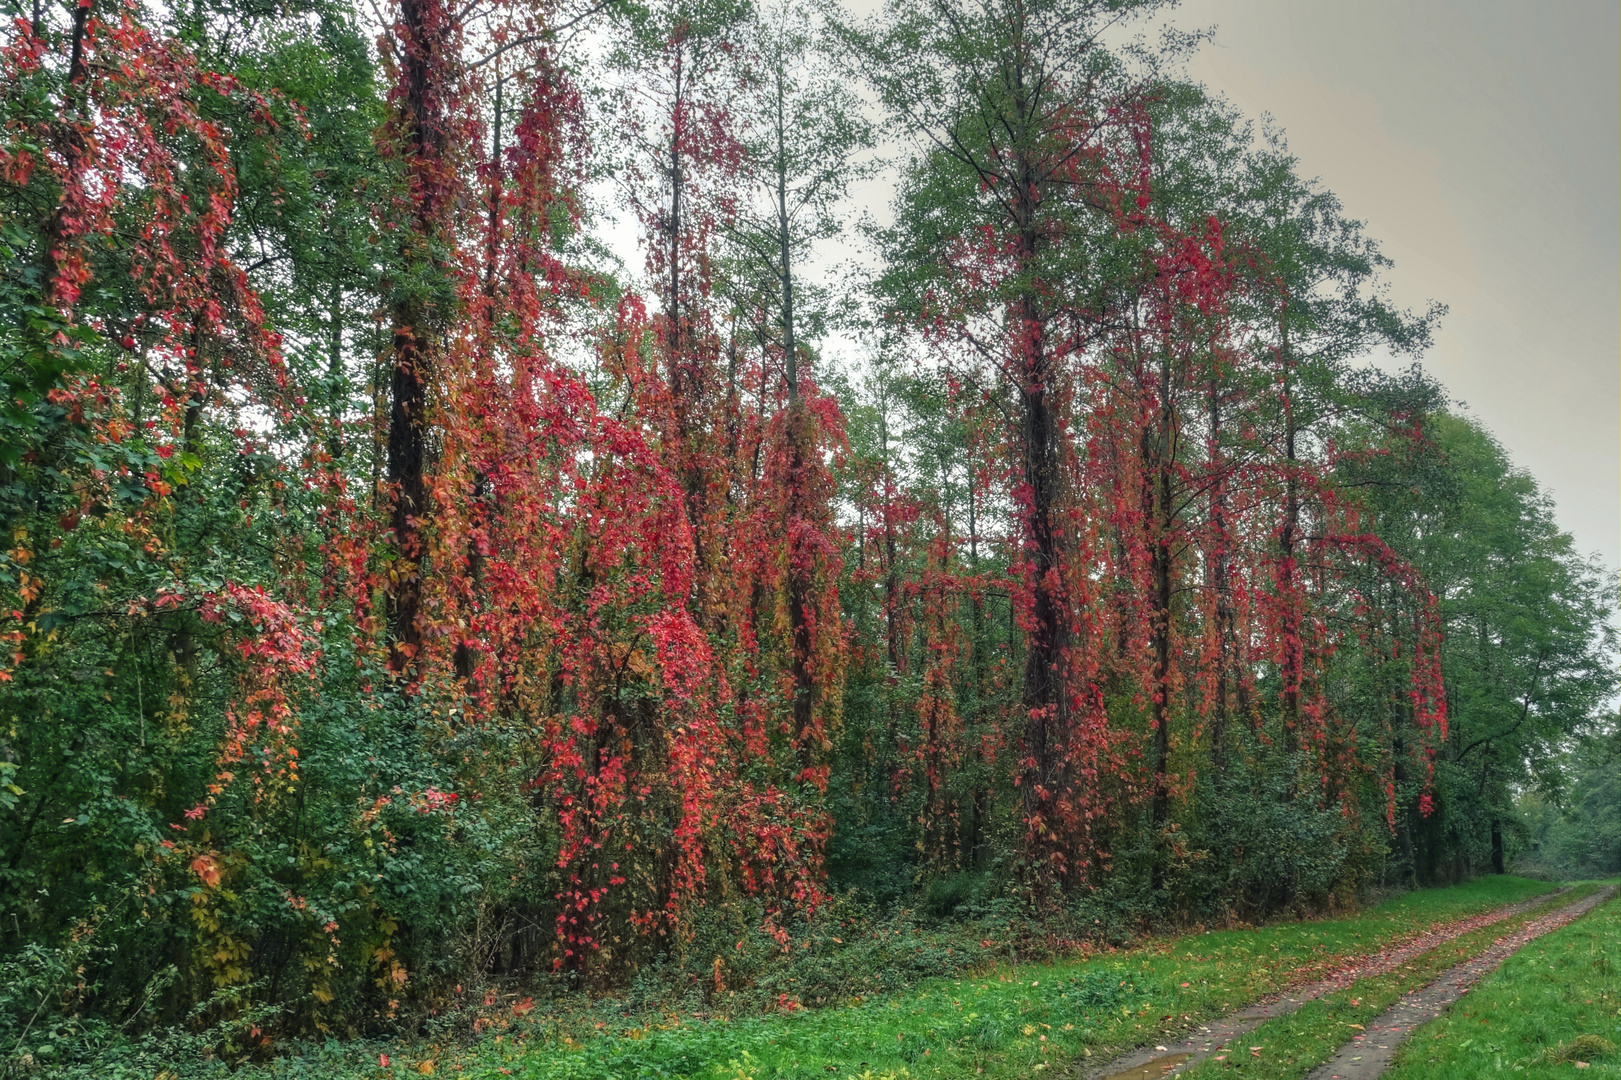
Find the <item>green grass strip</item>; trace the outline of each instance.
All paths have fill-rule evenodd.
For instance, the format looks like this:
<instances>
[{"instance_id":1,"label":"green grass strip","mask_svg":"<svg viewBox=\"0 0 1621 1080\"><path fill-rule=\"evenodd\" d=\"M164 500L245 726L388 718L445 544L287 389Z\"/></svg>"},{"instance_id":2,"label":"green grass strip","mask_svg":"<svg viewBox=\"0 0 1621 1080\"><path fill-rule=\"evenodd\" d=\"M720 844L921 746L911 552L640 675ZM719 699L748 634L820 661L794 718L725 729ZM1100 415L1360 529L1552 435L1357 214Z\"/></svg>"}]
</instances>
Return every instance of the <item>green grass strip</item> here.
<instances>
[{"instance_id":1,"label":"green grass strip","mask_svg":"<svg viewBox=\"0 0 1621 1080\"><path fill-rule=\"evenodd\" d=\"M1577 921L1525 946L1438 1019L1418 1029L1403 1047L1385 1080L1468 1080L1498 1073L1540 1078L1621 1076L1621 901L1609 901Z\"/></svg>"},{"instance_id":2,"label":"green grass strip","mask_svg":"<svg viewBox=\"0 0 1621 1080\"><path fill-rule=\"evenodd\" d=\"M601 1010L497 1023L474 1045L414 1046L391 1049L391 1070L356 1062L322 1061L323 1076L397 1076L431 1062L434 1075L483 1080L512 1076L534 1080L802 1080L840 1078L1029 1077L1060 1070L1077 1060L1104 1060L1124 1048L1155 1040L1377 950L1436 925L1546 893L1550 884L1500 876L1452 888L1411 893L1349 918L1195 934L1060 963L995 967L974 978L930 980L909 992L815 1010L734 1017L641 1016L610 1023ZM275 1070L279 1075L300 1076L298 1061L284 1059Z\"/></svg>"},{"instance_id":3,"label":"green grass strip","mask_svg":"<svg viewBox=\"0 0 1621 1080\"><path fill-rule=\"evenodd\" d=\"M1536 919L1579 900L1600 888L1597 884L1583 884L1522 914L1460 936L1416 957L1393 972L1361 979L1342 990L1307 1003L1294 1013L1267 1021L1237 1040L1221 1060L1211 1058L1179 1075L1192 1080L1202 1080L1225 1075L1240 1075L1249 1080L1296 1080L1333 1057L1337 1050L1410 991L1425 986L1457 964L1478 955L1498 940Z\"/></svg>"}]
</instances>

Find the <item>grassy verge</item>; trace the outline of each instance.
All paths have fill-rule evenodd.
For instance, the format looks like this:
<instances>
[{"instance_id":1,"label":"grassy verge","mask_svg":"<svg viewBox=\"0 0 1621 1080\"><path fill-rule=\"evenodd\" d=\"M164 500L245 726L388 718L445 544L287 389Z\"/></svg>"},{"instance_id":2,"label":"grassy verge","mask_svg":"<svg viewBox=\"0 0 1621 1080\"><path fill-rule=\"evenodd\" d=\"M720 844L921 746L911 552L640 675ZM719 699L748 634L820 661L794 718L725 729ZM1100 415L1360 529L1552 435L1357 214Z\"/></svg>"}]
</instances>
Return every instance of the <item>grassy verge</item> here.
<instances>
[{"instance_id":1,"label":"grassy verge","mask_svg":"<svg viewBox=\"0 0 1621 1080\"><path fill-rule=\"evenodd\" d=\"M1518 1074L1529 1077L1578 1077L1621 1076L1621 900L1611 900L1576 922L1525 947L1440 1018L1417 1030L1385 1080L1470 1080L1488 1073Z\"/></svg>"},{"instance_id":2,"label":"grassy verge","mask_svg":"<svg viewBox=\"0 0 1621 1080\"><path fill-rule=\"evenodd\" d=\"M1600 887L1589 883L1520 915L1466 934L1422 954L1389 974L1360 979L1344 990L1308 1003L1292 1014L1265 1022L1242 1038L1242 1043L1221 1059L1211 1058L1183 1074L1191 1080L1239 1074L1249 1080L1295 1080L1330 1058L1350 1038L1412 990L1428 984L1451 967L1485 950L1496 940L1536 918L1576 901Z\"/></svg>"},{"instance_id":3,"label":"grassy verge","mask_svg":"<svg viewBox=\"0 0 1621 1080\"><path fill-rule=\"evenodd\" d=\"M975 977L929 979L905 993L859 998L821 1009L738 1016L627 1015L610 1000L573 1012L496 1018L473 1043L387 1047L331 1046L274 1062L259 1075L375 1078L412 1072L484 1080L513 1076L537 1080L638 1080L679 1076L703 1080L825 1080L829 1078L1030 1077L1151 1040L1232 1008L1442 923L1547 892L1548 883L1500 876L1449 889L1418 891L1349 918L1196 934L1063 962L988 968Z\"/></svg>"}]
</instances>

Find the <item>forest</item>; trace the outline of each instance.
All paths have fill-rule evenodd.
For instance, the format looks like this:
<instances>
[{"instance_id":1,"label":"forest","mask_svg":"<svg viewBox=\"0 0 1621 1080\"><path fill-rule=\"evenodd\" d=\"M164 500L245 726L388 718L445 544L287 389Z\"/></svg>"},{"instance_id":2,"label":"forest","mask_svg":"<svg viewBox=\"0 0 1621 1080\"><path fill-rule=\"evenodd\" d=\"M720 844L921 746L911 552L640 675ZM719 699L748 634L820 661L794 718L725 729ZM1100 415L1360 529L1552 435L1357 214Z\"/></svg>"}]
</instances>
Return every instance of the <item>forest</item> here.
<instances>
[{"instance_id":1,"label":"forest","mask_svg":"<svg viewBox=\"0 0 1621 1080\"><path fill-rule=\"evenodd\" d=\"M51 1053L65 1066L135 1043L244 1061L305 1039L420 1031L471 998L625 995L707 1009L728 1001L815 1007L772 973L843 926L920 919L958 945L904 954L919 970L958 970L982 937L1032 957L1152 931L1355 910L1367 898L1527 867L1551 877L1621 873L1615 576L1556 525L1552 501L1420 363L1445 307L1409 311L1391 301L1381 247L1321 181L1302 175L1282 133L1185 78L1182 63L1205 42L1161 0L894 0L864 16L802 0L7 0L0 94L0 1076Z\"/></svg>"}]
</instances>

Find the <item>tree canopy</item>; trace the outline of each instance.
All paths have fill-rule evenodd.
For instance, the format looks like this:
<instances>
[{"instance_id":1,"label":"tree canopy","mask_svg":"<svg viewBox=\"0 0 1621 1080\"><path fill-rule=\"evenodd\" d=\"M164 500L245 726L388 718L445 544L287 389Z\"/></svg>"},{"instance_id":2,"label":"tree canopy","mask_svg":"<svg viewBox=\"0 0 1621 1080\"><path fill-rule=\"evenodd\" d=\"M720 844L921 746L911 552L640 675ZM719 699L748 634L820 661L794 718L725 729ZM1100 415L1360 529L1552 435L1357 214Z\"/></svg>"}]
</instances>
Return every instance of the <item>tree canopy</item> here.
<instances>
[{"instance_id":1,"label":"tree canopy","mask_svg":"<svg viewBox=\"0 0 1621 1080\"><path fill-rule=\"evenodd\" d=\"M1102 904L1166 926L1350 904L1367 887L1456 881L1527 851L1615 870L1615 581L1555 525L1551 501L1416 363L1445 309L1408 312L1389 301L1380 247L1322 184L1301 176L1284 140L1178 74L1198 35L1129 38L1163 4L1065 0L895 1L863 24L789 0L576 4L546 0L142 4L36 2L12 7L0 54L0 535L0 972L0 1045L15 1042L50 1008L99 1033L239 1021L251 1040L419 1023L464 984L621 985L662 963L696 968L751 933L789 948L830 902L996 909L1053 926ZM634 225L642 264L613 256L613 219ZM882 224L857 198L889 179Z\"/></svg>"}]
</instances>

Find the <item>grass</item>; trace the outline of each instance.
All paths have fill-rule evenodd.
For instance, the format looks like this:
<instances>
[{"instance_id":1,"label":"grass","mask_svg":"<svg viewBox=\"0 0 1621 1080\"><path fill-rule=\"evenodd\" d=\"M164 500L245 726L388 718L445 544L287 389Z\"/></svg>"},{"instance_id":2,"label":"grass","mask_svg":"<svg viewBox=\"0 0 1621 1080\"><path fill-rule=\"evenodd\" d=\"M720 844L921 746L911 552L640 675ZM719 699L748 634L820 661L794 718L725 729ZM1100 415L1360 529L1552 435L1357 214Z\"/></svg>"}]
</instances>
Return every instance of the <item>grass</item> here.
<instances>
[{"instance_id":1,"label":"grass","mask_svg":"<svg viewBox=\"0 0 1621 1080\"><path fill-rule=\"evenodd\" d=\"M1542 915L1577 901L1600 887L1588 883L1517 916L1467 933L1413 958L1410 962L1387 974L1360 979L1344 990L1307 1003L1294 1013L1265 1022L1247 1034L1220 1062L1213 1057L1181 1075L1194 1080L1206 1080L1220 1076L1241 1076L1248 1080L1296 1080L1331 1058L1341 1046L1410 991L1426 985L1453 966L1487 949L1493 942Z\"/></svg>"},{"instance_id":2,"label":"grass","mask_svg":"<svg viewBox=\"0 0 1621 1080\"><path fill-rule=\"evenodd\" d=\"M376 1043L365 1048L333 1046L272 1062L259 1075L374 1078L411 1072L480 1080L511 1076L535 1080L637 1080L684 1076L699 1080L807 1080L818 1078L1028 1077L1154 1040L1415 934L1431 926L1545 893L1552 885L1500 876L1448 889L1413 892L1353 917L1194 934L1057 963L993 967L974 977L930 979L905 993L859 998L828 1008L738 1016L620 1015L606 1002L589 1011L503 1018L472 1043L387 1048L389 1068L380 1067Z\"/></svg>"},{"instance_id":3,"label":"grass","mask_svg":"<svg viewBox=\"0 0 1621 1080\"><path fill-rule=\"evenodd\" d=\"M1621 1076L1621 898L1607 902L1583 918L1525 947L1440 1018L1420 1028L1403 1048L1386 1080L1471 1080L1487 1073L1517 1074L1528 1077L1586 1077Z\"/></svg>"}]
</instances>

